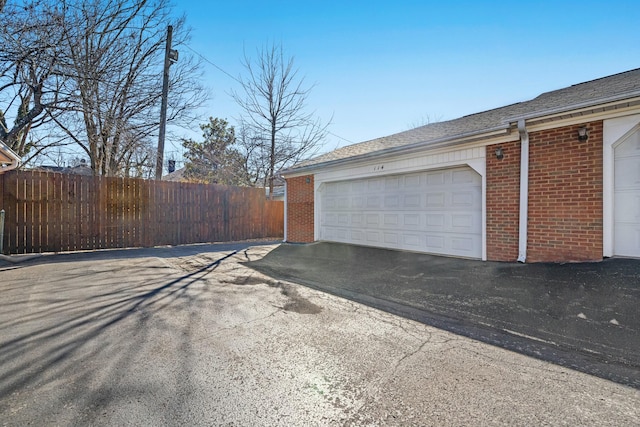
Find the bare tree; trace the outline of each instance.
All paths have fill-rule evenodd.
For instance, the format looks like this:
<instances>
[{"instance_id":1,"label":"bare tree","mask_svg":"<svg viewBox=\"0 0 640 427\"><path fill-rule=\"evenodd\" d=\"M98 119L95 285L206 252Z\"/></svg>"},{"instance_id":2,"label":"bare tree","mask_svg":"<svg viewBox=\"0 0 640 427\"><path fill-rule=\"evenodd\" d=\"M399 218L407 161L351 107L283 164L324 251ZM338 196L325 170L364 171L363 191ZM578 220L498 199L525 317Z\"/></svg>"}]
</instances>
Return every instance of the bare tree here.
<instances>
[{"instance_id":1,"label":"bare tree","mask_svg":"<svg viewBox=\"0 0 640 427\"><path fill-rule=\"evenodd\" d=\"M57 122L88 155L95 173L104 175L129 174L125 167L133 157L144 158L134 152L147 153L159 126L159 112L164 44L167 24L171 19L171 9L167 0L152 2L144 0L83 0L81 8L73 11L65 32L67 44L69 74L73 76L73 90L78 96L73 115L66 115L66 121ZM204 101L204 91L197 81L198 65L186 57L172 68L171 95L167 120L173 123L185 118ZM176 46L184 42L187 35L183 18L174 24L174 38ZM85 23L78 32L78 23ZM77 132L78 123L82 132Z\"/></svg>"},{"instance_id":2,"label":"bare tree","mask_svg":"<svg viewBox=\"0 0 640 427\"><path fill-rule=\"evenodd\" d=\"M442 116L432 116L428 114L420 117L419 119L415 120L409 124L407 126L408 129L412 129L420 127L439 122L442 120Z\"/></svg>"},{"instance_id":3,"label":"bare tree","mask_svg":"<svg viewBox=\"0 0 640 427\"><path fill-rule=\"evenodd\" d=\"M61 54L58 48L62 41L60 26L63 18L59 8L45 1L38 1L24 6L11 5L0 11L0 17L4 24L0 28L0 103L0 140L22 157L24 164L47 148L59 146L64 143L59 139L49 137L46 142L34 135L33 131L48 124L58 114L60 109L67 101L60 95L60 89L66 79L58 66Z\"/></svg>"},{"instance_id":4,"label":"bare tree","mask_svg":"<svg viewBox=\"0 0 640 427\"><path fill-rule=\"evenodd\" d=\"M298 71L294 66L294 57L285 58L282 46L273 44L258 50L256 59L252 60L245 54L243 65L246 71L246 77L240 77L241 92L232 91L231 95L245 112L240 119L249 134L241 142L247 143L248 161L256 166L256 170L264 170L269 189L269 194L273 194L273 184L275 172L316 153L325 137L329 123L324 124L311 113L306 111L306 102L312 87L305 88L304 79L298 76Z\"/></svg>"},{"instance_id":5,"label":"bare tree","mask_svg":"<svg viewBox=\"0 0 640 427\"><path fill-rule=\"evenodd\" d=\"M16 47L19 39L46 41L45 46L35 45L30 49L13 49L23 54L4 59L0 57L0 70L7 81L25 61L38 67L30 80L21 77L15 93L30 102L32 115L20 114L18 107L13 107L16 123L28 130L39 115L64 133L65 142L71 142L89 157L94 174L111 175L141 174L146 167L141 161L152 163L155 158L148 156L158 130L164 46L167 24L173 21L175 46L185 42L189 36L183 19L175 20L168 0L30 0L22 9L47 25L23 25L3 39ZM193 120L192 113L207 96L199 82L199 64L185 55L171 70L171 94L167 118L170 123L188 126ZM6 138L19 136L20 128L6 126ZM49 86L55 89L44 93Z\"/></svg>"}]
</instances>

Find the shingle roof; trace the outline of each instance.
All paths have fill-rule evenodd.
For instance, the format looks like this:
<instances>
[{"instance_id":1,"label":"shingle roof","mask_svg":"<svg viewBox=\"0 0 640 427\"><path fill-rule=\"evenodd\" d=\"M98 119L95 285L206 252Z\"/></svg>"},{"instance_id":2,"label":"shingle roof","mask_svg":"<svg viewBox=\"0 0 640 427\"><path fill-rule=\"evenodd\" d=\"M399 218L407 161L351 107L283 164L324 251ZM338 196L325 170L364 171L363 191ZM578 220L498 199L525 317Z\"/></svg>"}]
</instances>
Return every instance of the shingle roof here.
<instances>
[{"instance_id":1,"label":"shingle roof","mask_svg":"<svg viewBox=\"0 0 640 427\"><path fill-rule=\"evenodd\" d=\"M472 134L486 132L507 127L519 118L537 117L554 112L563 112L616 100L640 96L640 68L574 85L561 89L544 93L531 100L465 116L452 120L430 124L391 135L343 147L295 165L289 171L312 166L319 166L325 163L343 160L412 144L436 142L446 139L456 139Z\"/></svg>"}]
</instances>

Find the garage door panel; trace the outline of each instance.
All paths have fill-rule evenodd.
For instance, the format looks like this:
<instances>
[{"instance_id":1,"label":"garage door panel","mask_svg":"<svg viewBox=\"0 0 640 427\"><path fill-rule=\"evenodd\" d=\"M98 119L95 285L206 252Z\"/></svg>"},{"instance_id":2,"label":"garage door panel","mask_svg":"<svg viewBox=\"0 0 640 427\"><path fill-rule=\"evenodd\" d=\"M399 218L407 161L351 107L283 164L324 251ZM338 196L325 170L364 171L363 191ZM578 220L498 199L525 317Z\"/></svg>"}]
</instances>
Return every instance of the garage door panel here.
<instances>
[{"instance_id":1,"label":"garage door panel","mask_svg":"<svg viewBox=\"0 0 640 427\"><path fill-rule=\"evenodd\" d=\"M381 197L376 195L374 196L368 196L366 199L366 208L369 209L380 209L381 205L380 203Z\"/></svg>"},{"instance_id":2,"label":"garage door panel","mask_svg":"<svg viewBox=\"0 0 640 427\"><path fill-rule=\"evenodd\" d=\"M619 191L615 193L618 198L617 208L615 214L615 218L616 222L629 224L636 223L640 223L640 192L632 191Z\"/></svg>"},{"instance_id":3,"label":"garage door panel","mask_svg":"<svg viewBox=\"0 0 640 427\"><path fill-rule=\"evenodd\" d=\"M321 196L321 217L320 238L324 240L410 250L477 258L481 257L482 202L481 177L468 167L450 169L385 177L353 180L331 185L332 192L322 191ZM341 199L348 199L349 203L340 203ZM342 217L343 212L350 214Z\"/></svg>"},{"instance_id":4,"label":"garage door panel","mask_svg":"<svg viewBox=\"0 0 640 427\"><path fill-rule=\"evenodd\" d=\"M459 170L455 171L452 171L452 184L469 184L474 182L476 173L471 170Z\"/></svg>"},{"instance_id":5,"label":"garage door panel","mask_svg":"<svg viewBox=\"0 0 640 427\"><path fill-rule=\"evenodd\" d=\"M385 245L389 245L391 247L395 247L399 244L399 240L400 234L398 233L386 232L382 235L384 236L384 241Z\"/></svg>"},{"instance_id":6,"label":"garage door panel","mask_svg":"<svg viewBox=\"0 0 640 427\"><path fill-rule=\"evenodd\" d=\"M384 201L384 208L387 209L396 209L400 207L400 196L398 195L388 195L390 196L385 196Z\"/></svg>"},{"instance_id":7,"label":"garage door panel","mask_svg":"<svg viewBox=\"0 0 640 427\"><path fill-rule=\"evenodd\" d=\"M455 214L451 216L451 227L459 232L465 232L469 231L470 233L473 229L474 222L474 215L462 214L455 215Z\"/></svg>"},{"instance_id":8,"label":"garage door panel","mask_svg":"<svg viewBox=\"0 0 640 427\"><path fill-rule=\"evenodd\" d=\"M421 194L408 194L403 196L403 207L406 208L419 208L421 204Z\"/></svg>"},{"instance_id":9,"label":"garage door panel","mask_svg":"<svg viewBox=\"0 0 640 427\"><path fill-rule=\"evenodd\" d=\"M404 177L404 187L407 189L411 189L415 188L420 187L421 183L421 176L419 175L409 175Z\"/></svg>"},{"instance_id":10,"label":"garage door panel","mask_svg":"<svg viewBox=\"0 0 640 427\"><path fill-rule=\"evenodd\" d=\"M400 188L402 179L399 177L391 177L385 179L385 189L388 190L396 190Z\"/></svg>"},{"instance_id":11,"label":"garage door panel","mask_svg":"<svg viewBox=\"0 0 640 427\"><path fill-rule=\"evenodd\" d=\"M364 244L365 242L365 234L364 230L351 230L350 233L351 240L357 243L360 243Z\"/></svg>"},{"instance_id":12,"label":"garage door panel","mask_svg":"<svg viewBox=\"0 0 640 427\"><path fill-rule=\"evenodd\" d=\"M451 193L451 206L456 207L464 206L467 207L472 207L476 204L475 195L472 191L458 191Z\"/></svg>"},{"instance_id":13,"label":"garage door panel","mask_svg":"<svg viewBox=\"0 0 640 427\"><path fill-rule=\"evenodd\" d=\"M444 236L440 235L426 234L426 249L428 252L441 253L445 252L446 247L445 240Z\"/></svg>"},{"instance_id":14,"label":"garage door panel","mask_svg":"<svg viewBox=\"0 0 640 427\"><path fill-rule=\"evenodd\" d=\"M369 192L378 192L383 190L383 180L381 179L369 179L367 183L367 188Z\"/></svg>"},{"instance_id":15,"label":"garage door panel","mask_svg":"<svg viewBox=\"0 0 640 427\"><path fill-rule=\"evenodd\" d=\"M352 198L352 202L351 206L354 208L362 209L363 208L365 204L365 200L364 197L359 196L355 196Z\"/></svg>"},{"instance_id":16,"label":"garage door panel","mask_svg":"<svg viewBox=\"0 0 640 427\"><path fill-rule=\"evenodd\" d=\"M461 253L467 253L469 254L473 252L474 244L476 239L465 237L459 236L461 237L455 237L451 238L451 246L454 251Z\"/></svg>"},{"instance_id":17,"label":"garage door panel","mask_svg":"<svg viewBox=\"0 0 640 427\"><path fill-rule=\"evenodd\" d=\"M615 173L616 191L628 189L636 189L640 188L640 166L640 156L634 156L630 157L616 157Z\"/></svg>"},{"instance_id":18,"label":"garage door panel","mask_svg":"<svg viewBox=\"0 0 640 427\"><path fill-rule=\"evenodd\" d=\"M635 224L616 224L615 235L614 237L616 242L616 255L635 257L640 257L640 231Z\"/></svg>"},{"instance_id":19,"label":"garage door panel","mask_svg":"<svg viewBox=\"0 0 640 427\"><path fill-rule=\"evenodd\" d=\"M401 216L397 213L391 213L387 214L384 214L384 227L387 228L394 228L398 226L399 224L399 216Z\"/></svg>"},{"instance_id":20,"label":"garage door panel","mask_svg":"<svg viewBox=\"0 0 640 427\"><path fill-rule=\"evenodd\" d=\"M427 186L439 186L444 185L445 181L445 176L446 172L440 171L436 172L433 172L426 175L426 182Z\"/></svg>"},{"instance_id":21,"label":"garage door panel","mask_svg":"<svg viewBox=\"0 0 640 427\"><path fill-rule=\"evenodd\" d=\"M425 228L426 230L433 229L442 229L445 225L445 216L443 213L437 214L439 213L432 213L428 214L425 214L426 221L425 222L426 227Z\"/></svg>"},{"instance_id":22,"label":"garage door panel","mask_svg":"<svg viewBox=\"0 0 640 427\"><path fill-rule=\"evenodd\" d=\"M421 217L419 213L408 213L410 214L405 213L403 216L403 225L405 229L412 229L420 227L421 225L420 217Z\"/></svg>"},{"instance_id":23,"label":"garage door panel","mask_svg":"<svg viewBox=\"0 0 640 427\"><path fill-rule=\"evenodd\" d=\"M425 207L428 208L445 208L445 193L441 192L432 192L425 195L425 202L426 200Z\"/></svg>"},{"instance_id":24,"label":"garage door panel","mask_svg":"<svg viewBox=\"0 0 640 427\"><path fill-rule=\"evenodd\" d=\"M351 214L351 225L355 227L360 227L364 226L364 215L362 214Z\"/></svg>"}]
</instances>

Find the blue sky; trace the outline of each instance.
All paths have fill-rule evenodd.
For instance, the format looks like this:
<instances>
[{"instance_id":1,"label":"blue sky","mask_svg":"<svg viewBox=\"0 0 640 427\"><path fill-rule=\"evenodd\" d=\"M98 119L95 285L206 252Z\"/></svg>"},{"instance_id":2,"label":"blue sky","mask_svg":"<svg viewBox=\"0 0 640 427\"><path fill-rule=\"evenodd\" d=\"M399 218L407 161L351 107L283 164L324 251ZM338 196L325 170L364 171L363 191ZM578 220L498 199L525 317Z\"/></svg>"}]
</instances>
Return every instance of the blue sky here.
<instances>
[{"instance_id":1,"label":"blue sky","mask_svg":"<svg viewBox=\"0 0 640 427\"><path fill-rule=\"evenodd\" d=\"M326 121L334 116L324 151L405 130L429 120L447 120L533 98L543 92L640 67L640 32L638 28L639 5L637 1L523 1L519 2L445 1L264 1L184 1L177 1L176 12L185 14L193 32L189 47L233 76L241 75L243 51L254 57L256 49L268 43L281 43L287 55L295 57L295 63L309 85L315 85L308 100L308 108ZM202 112L206 116L227 118L232 124L241 111L227 93L238 84L214 66L203 62L206 83L213 96Z\"/></svg>"}]
</instances>

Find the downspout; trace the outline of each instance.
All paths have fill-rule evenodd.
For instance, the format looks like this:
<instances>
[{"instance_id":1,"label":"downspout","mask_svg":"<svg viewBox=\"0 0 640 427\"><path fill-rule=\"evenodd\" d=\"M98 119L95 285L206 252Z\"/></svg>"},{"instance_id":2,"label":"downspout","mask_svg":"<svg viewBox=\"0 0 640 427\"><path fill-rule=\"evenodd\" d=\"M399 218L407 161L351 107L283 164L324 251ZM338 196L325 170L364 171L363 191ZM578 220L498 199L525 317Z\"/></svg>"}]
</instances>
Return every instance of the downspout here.
<instances>
[{"instance_id":1,"label":"downspout","mask_svg":"<svg viewBox=\"0 0 640 427\"><path fill-rule=\"evenodd\" d=\"M528 216L528 192L529 170L529 137L524 118L518 121L518 130L521 142L520 186L519 228L519 249L517 262L526 263Z\"/></svg>"},{"instance_id":2,"label":"downspout","mask_svg":"<svg viewBox=\"0 0 640 427\"><path fill-rule=\"evenodd\" d=\"M285 178L284 191L284 231L283 242L287 242L287 217L288 211L287 204L288 196L287 181Z\"/></svg>"}]
</instances>

